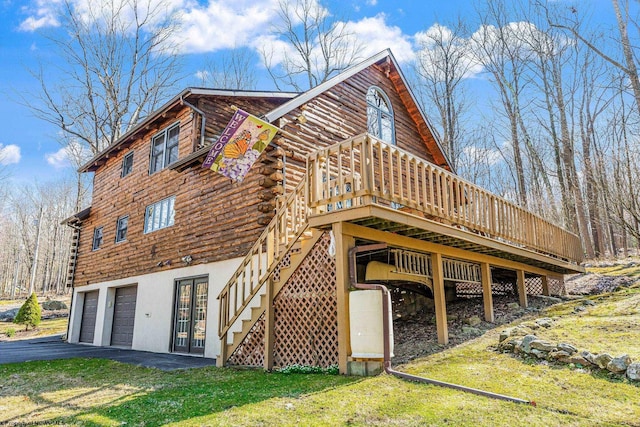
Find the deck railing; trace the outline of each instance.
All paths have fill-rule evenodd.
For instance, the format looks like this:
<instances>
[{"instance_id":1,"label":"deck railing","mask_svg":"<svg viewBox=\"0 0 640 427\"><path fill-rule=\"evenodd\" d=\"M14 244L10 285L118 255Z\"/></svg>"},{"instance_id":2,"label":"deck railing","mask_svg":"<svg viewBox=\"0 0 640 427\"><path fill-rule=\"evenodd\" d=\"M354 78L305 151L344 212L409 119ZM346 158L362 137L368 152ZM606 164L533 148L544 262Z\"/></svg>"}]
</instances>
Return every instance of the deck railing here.
<instances>
[{"instance_id":1,"label":"deck railing","mask_svg":"<svg viewBox=\"0 0 640 427\"><path fill-rule=\"evenodd\" d=\"M369 135L360 135L316 152L307 158L307 176L309 188L309 204L316 214L354 207L365 204L376 204L409 211L427 218L489 238L579 264L584 259L581 244L578 237L560 227L429 162L399 148L385 143Z\"/></svg>"},{"instance_id":2,"label":"deck railing","mask_svg":"<svg viewBox=\"0 0 640 427\"><path fill-rule=\"evenodd\" d=\"M308 226L307 218L309 210L306 198L306 182L304 179L285 200L279 200L275 216L267 226L235 272L218 296L220 304L219 319L219 337L226 337L227 332L265 283L282 257L286 253Z\"/></svg>"}]
</instances>

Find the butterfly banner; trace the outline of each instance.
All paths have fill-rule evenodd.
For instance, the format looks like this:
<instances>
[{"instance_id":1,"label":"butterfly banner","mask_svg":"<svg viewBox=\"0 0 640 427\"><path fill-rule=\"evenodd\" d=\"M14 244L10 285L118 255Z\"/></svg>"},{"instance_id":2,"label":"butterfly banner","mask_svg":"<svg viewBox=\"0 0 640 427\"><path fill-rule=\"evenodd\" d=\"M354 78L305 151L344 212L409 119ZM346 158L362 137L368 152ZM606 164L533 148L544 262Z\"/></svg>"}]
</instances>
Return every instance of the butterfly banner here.
<instances>
[{"instance_id":1,"label":"butterfly banner","mask_svg":"<svg viewBox=\"0 0 640 427\"><path fill-rule=\"evenodd\" d=\"M278 130L278 128L243 111L238 109L218 139L213 145L203 163L202 167L210 169L236 181L242 181L251 167L272 140Z\"/></svg>"}]
</instances>

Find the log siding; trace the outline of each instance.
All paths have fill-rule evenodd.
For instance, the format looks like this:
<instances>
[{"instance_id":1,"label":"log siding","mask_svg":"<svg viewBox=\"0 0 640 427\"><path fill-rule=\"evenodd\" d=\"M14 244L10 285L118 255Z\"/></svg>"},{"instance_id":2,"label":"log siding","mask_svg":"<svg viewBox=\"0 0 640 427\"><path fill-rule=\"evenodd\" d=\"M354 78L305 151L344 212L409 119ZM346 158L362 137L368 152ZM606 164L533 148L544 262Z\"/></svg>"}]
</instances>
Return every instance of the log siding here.
<instances>
[{"instance_id":1,"label":"log siding","mask_svg":"<svg viewBox=\"0 0 640 427\"><path fill-rule=\"evenodd\" d=\"M104 230L103 245L99 251L91 252L92 233L81 233L75 282L79 286L184 266L181 258L190 254L194 264L214 262L245 255L270 217L269 192L278 193L278 177L286 182L285 192L293 190L305 172L307 155L322 147L328 146L367 131L366 92L373 85L382 89L390 100L394 113L397 146L430 161L434 158L420 128L425 123L416 123L395 83L381 67L372 65L327 90L303 105L288 112L276 124L287 132L277 137L275 144L281 148L264 153L242 183L235 183L196 164L181 171L165 168L149 176L152 136L175 123L179 123L179 160L200 148L200 115L187 105L178 106L160 116L123 145L123 149L109 154L109 158L95 169L93 199L90 216L81 226L87 230L102 226ZM285 99L209 96L197 96L186 100L205 113L205 144L210 144L222 130L237 106L259 117L287 100ZM145 209L149 205L175 195L175 220L172 226L144 234ZM127 240L115 244L117 219L129 215ZM133 151L133 167L131 173L121 178L123 157Z\"/></svg>"}]
</instances>

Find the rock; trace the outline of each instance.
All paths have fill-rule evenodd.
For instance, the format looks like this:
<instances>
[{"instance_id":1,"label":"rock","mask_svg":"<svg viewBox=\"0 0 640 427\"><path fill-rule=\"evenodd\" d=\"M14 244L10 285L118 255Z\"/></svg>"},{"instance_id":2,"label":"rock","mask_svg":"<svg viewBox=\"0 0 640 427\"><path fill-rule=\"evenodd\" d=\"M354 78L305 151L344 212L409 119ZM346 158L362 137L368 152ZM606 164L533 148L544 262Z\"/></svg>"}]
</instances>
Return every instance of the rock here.
<instances>
[{"instance_id":1,"label":"rock","mask_svg":"<svg viewBox=\"0 0 640 427\"><path fill-rule=\"evenodd\" d=\"M607 353L602 353L597 355L594 359L594 363L601 369L606 369L608 364L612 361L613 357Z\"/></svg>"},{"instance_id":2,"label":"rock","mask_svg":"<svg viewBox=\"0 0 640 427\"><path fill-rule=\"evenodd\" d=\"M525 327L522 325L514 327L505 329L500 334L499 342L501 342L505 339L509 337L516 336L525 336L531 333L530 329Z\"/></svg>"},{"instance_id":3,"label":"rock","mask_svg":"<svg viewBox=\"0 0 640 427\"><path fill-rule=\"evenodd\" d=\"M470 326L475 326L479 325L482 321L479 316L475 315L464 320L464 323L468 324Z\"/></svg>"},{"instance_id":4,"label":"rock","mask_svg":"<svg viewBox=\"0 0 640 427\"><path fill-rule=\"evenodd\" d=\"M52 301L46 301L42 302L41 307L42 305L42 309L47 310L53 311L58 310L64 310L68 309L68 306L62 301L50 300Z\"/></svg>"},{"instance_id":5,"label":"rock","mask_svg":"<svg viewBox=\"0 0 640 427\"><path fill-rule=\"evenodd\" d=\"M531 322L524 322L526 323L522 323L521 325L532 330L536 330L540 328L540 326L535 323Z\"/></svg>"},{"instance_id":6,"label":"rock","mask_svg":"<svg viewBox=\"0 0 640 427\"><path fill-rule=\"evenodd\" d=\"M583 303L583 305L588 306L594 306L597 304L594 301L590 300L584 300Z\"/></svg>"},{"instance_id":7,"label":"rock","mask_svg":"<svg viewBox=\"0 0 640 427\"><path fill-rule=\"evenodd\" d=\"M593 354L588 351L585 350L580 353L580 356L584 358L587 362L591 364L596 365L595 359L596 355Z\"/></svg>"},{"instance_id":8,"label":"rock","mask_svg":"<svg viewBox=\"0 0 640 427\"><path fill-rule=\"evenodd\" d=\"M521 349L524 353L528 354L531 352L531 348L530 343L538 339L537 336L533 335L526 335L523 339L521 345Z\"/></svg>"},{"instance_id":9,"label":"rock","mask_svg":"<svg viewBox=\"0 0 640 427\"><path fill-rule=\"evenodd\" d=\"M549 328L554 325L552 324L554 323L552 319L548 318L542 318L535 320L535 324L541 327L548 328Z\"/></svg>"},{"instance_id":10,"label":"rock","mask_svg":"<svg viewBox=\"0 0 640 427\"><path fill-rule=\"evenodd\" d=\"M479 329L474 327L468 326L463 326L462 329L462 333L466 335L470 335L475 336L482 335L483 331Z\"/></svg>"},{"instance_id":11,"label":"rock","mask_svg":"<svg viewBox=\"0 0 640 427\"><path fill-rule=\"evenodd\" d=\"M570 355L577 353L578 349L574 346L570 344L566 343L559 343L557 347L558 347L558 350L566 352Z\"/></svg>"},{"instance_id":12,"label":"rock","mask_svg":"<svg viewBox=\"0 0 640 427\"><path fill-rule=\"evenodd\" d=\"M584 366L588 366L590 363L587 359L582 356L577 354L574 354L565 359L560 359L563 363L567 363L571 364Z\"/></svg>"},{"instance_id":13,"label":"rock","mask_svg":"<svg viewBox=\"0 0 640 427\"><path fill-rule=\"evenodd\" d=\"M636 362L630 364L627 369L626 372L627 377L631 380L638 381L640 381L640 362Z\"/></svg>"},{"instance_id":14,"label":"rock","mask_svg":"<svg viewBox=\"0 0 640 427\"><path fill-rule=\"evenodd\" d=\"M19 310L19 308L13 308L15 309L10 309L3 312L0 312L0 321L11 322L13 321Z\"/></svg>"},{"instance_id":15,"label":"rock","mask_svg":"<svg viewBox=\"0 0 640 427\"><path fill-rule=\"evenodd\" d=\"M529 345L531 349L542 351L547 353L553 351L557 350L557 346L549 341L541 340L536 339L536 340L531 341Z\"/></svg>"},{"instance_id":16,"label":"rock","mask_svg":"<svg viewBox=\"0 0 640 427\"><path fill-rule=\"evenodd\" d=\"M548 354L549 353L536 349L531 349L530 353L539 359L546 359Z\"/></svg>"},{"instance_id":17,"label":"rock","mask_svg":"<svg viewBox=\"0 0 640 427\"><path fill-rule=\"evenodd\" d=\"M576 313L585 311L587 309L583 306L577 306L574 308L574 312L576 312Z\"/></svg>"},{"instance_id":18,"label":"rock","mask_svg":"<svg viewBox=\"0 0 640 427\"><path fill-rule=\"evenodd\" d=\"M519 304L520 303L512 302L507 304L507 308L512 310L516 310L521 308Z\"/></svg>"},{"instance_id":19,"label":"rock","mask_svg":"<svg viewBox=\"0 0 640 427\"><path fill-rule=\"evenodd\" d=\"M520 348L522 341L523 340L516 337L509 337L503 341L499 344L499 348L504 351L512 352L516 352L516 348Z\"/></svg>"},{"instance_id":20,"label":"rock","mask_svg":"<svg viewBox=\"0 0 640 427\"><path fill-rule=\"evenodd\" d=\"M568 363L563 361L567 359L568 359L570 355L568 352L560 350L555 350L557 351L550 351L548 355L550 359L561 361L564 363Z\"/></svg>"},{"instance_id":21,"label":"rock","mask_svg":"<svg viewBox=\"0 0 640 427\"><path fill-rule=\"evenodd\" d=\"M624 373L632 362L631 358L627 355L622 355L614 358L606 365L606 369L611 372L619 374Z\"/></svg>"}]
</instances>

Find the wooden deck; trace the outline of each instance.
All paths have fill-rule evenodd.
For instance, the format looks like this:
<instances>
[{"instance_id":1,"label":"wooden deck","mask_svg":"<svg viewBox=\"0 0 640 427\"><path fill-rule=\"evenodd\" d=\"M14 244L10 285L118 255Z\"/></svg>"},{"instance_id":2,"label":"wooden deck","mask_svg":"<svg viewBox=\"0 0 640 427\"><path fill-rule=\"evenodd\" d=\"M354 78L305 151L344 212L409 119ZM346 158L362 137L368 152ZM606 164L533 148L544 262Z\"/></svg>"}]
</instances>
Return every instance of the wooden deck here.
<instances>
[{"instance_id":1,"label":"wooden deck","mask_svg":"<svg viewBox=\"0 0 640 427\"><path fill-rule=\"evenodd\" d=\"M501 260L500 265L506 266L511 262L528 265L527 271L543 270L560 274L567 274L585 271L580 265L583 255L579 237L552 223L449 172L394 146L388 145L368 135L363 135L319 151L309 157L307 164L308 198L311 209L308 221L311 228L328 228L333 223L346 222L355 230L359 229L360 234L368 234L380 241L405 237L436 245L434 252L455 254L470 260L487 261L472 254L478 254Z\"/></svg>"},{"instance_id":2,"label":"wooden deck","mask_svg":"<svg viewBox=\"0 0 640 427\"><path fill-rule=\"evenodd\" d=\"M428 254L439 342L448 343L445 295L445 266L452 262L473 263L480 269L485 319L493 322L492 273L511 272L521 306L527 307L526 278L538 277L544 294L549 295L549 280L562 284L564 274L581 272L582 250L577 236L410 153L388 145L368 135L362 135L316 152L307 158L306 173L294 190L278 200L275 215L219 295L219 334L222 344L219 362L223 366L230 356L259 325L263 325L265 336L257 341L265 343L264 365L267 370L273 368L273 304L276 293L303 261L319 237L318 230L332 231L334 249L335 269L330 276L335 277L339 364L341 373L347 373L348 343L348 297L350 286L348 251L355 246L375 242L385 243L392 250L414 251L418 255ZM326 260L314 265L316 269L329 264Z\"/></svg>"}]
</instances>

